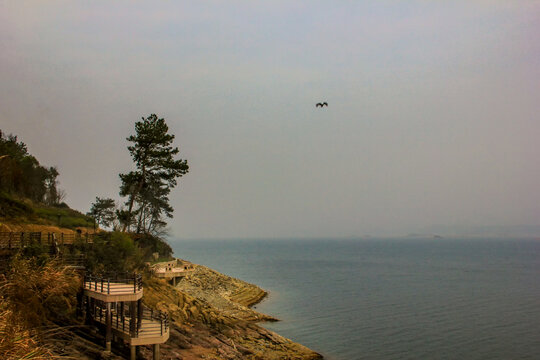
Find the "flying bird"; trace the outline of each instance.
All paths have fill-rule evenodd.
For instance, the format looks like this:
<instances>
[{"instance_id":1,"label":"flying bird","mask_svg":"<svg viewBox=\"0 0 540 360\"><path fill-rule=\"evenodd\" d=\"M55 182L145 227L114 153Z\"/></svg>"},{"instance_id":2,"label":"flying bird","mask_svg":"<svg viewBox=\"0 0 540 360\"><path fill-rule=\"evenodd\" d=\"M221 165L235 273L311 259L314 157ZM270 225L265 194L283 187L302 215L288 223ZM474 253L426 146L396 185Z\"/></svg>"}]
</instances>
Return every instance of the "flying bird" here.
<instances>
[{"instance_id":1,"label":"flying bird","mask_svg":"<svg viewBox=\"0 0 540 360\"><path fill-rule=\"evenodd\" d=\"M324 103L318 103L317 102L316 107L321 107L321 108L325 106L329 107L328 106L328 103L326 102L322 102Z\"/></svg>"}]
</instances>

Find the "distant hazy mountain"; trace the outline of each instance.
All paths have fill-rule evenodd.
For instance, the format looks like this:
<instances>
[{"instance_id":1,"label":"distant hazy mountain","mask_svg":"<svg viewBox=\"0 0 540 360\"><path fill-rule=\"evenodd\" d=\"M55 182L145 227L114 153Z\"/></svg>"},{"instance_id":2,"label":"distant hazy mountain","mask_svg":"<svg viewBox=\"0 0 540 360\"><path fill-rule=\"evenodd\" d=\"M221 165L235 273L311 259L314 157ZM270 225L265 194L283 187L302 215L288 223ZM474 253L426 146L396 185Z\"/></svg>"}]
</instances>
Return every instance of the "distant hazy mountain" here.
<instances>
[{"instance_id":1,"label":"distant hazy mountain","mask_svg":"<svg viewBox=\"0 0 540 360\"><path fill-rule=\"evenodd\" d=\"M511 236L516 237L540 237L540 225L524 225L502 226L454 226L441 225L430 227L421 232L424 234L428 234L444 236L482 236L505 237Z\"/></svg>"}]
</instances>

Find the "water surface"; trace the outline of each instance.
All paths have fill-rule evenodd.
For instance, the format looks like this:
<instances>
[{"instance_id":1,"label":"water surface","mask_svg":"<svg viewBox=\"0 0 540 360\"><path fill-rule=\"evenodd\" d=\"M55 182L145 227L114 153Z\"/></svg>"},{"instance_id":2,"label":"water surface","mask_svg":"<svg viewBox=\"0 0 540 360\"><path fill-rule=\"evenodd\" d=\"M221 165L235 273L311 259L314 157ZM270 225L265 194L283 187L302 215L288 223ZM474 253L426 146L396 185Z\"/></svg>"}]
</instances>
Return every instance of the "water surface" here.
<instances>
[{"instance_id":1,"label":"water surface","mask_svg":"<svg viewBox=\"0 0 540 360\"><path fill-rule=\"evenodd\" d=\"M257 284L270 292L269 298L257 306L257 310L278 317L283 321L264 326L320 352L330 359L538 359L540 352L540 240L495 239L453 240L446 239L292 240L220 240L170 241L176 256L206 265L226 274Z\"/></svg>"}]
</instances>

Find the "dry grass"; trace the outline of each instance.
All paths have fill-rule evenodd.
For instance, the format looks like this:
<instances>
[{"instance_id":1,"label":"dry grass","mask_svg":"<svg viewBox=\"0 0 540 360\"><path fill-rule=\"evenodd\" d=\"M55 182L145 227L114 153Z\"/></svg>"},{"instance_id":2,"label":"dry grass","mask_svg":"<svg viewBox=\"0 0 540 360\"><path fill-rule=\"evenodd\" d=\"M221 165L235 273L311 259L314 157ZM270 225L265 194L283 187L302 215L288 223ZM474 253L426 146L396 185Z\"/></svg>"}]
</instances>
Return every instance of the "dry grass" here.
<instances>
[{"instance_id":1,"label":"dry grass","mask_svg":"<svg viewBox=\"0 0 540 360\"><path fill-rule=\"evenodd\" d=\"M26 359L54 359L56 358L50 350L40 344L38 333L34 333L17 322L13 322L14 316L10 310L4 310L0 312L0 357L5 360Z\"/></svg>"},{"instance_id":2,"label":"dry grass","mask_svg":"<svg viewBox=\"0 0 540 360\"><path fill-rule=\"evenodd\" d=\"M80 286L80 279L73 271L60 266L52 260L40 266L35 260L15 258L11 265L11 270L0 284L0 295L8 301L13 315L29 327L42 326L47 325L49 321L59 316L67 316L74 311L76 304L76 294Z\"/></svg>"},{"instance_id":3,"label":"dry grass","mask_svg":"<svg viewBox=\"0 0 540 360\"><path fill-rule=\"evenodd\" d=\"M78 227L73 229L51 225L25 224L18 222L14 223L6 222L0 222L0 232L30 232L53 233L58 233L71 234L75 233L78 228L83 234L88 232L90 234L94 232L93 228L83 227ZM99 228L96 232L100 232Z\"/></svg>"},{"instance_id":4,"label":"dry grass","mask_svg":"<svg viewBox=\"0 0 540 360\"><path fill-rule=\"evenodd\" d=\"M76 304L76 293L79 287L80 280L76 274L70 270L61 267L53 261L40 266L36 261L17 258L12 261L10 270L0 279L0 359L48 359L59 358L53 352L44 345L51 339L59 336L65 330L52 324L53 319L65 318L74 312Z\"/></svg>"}]
</instances>

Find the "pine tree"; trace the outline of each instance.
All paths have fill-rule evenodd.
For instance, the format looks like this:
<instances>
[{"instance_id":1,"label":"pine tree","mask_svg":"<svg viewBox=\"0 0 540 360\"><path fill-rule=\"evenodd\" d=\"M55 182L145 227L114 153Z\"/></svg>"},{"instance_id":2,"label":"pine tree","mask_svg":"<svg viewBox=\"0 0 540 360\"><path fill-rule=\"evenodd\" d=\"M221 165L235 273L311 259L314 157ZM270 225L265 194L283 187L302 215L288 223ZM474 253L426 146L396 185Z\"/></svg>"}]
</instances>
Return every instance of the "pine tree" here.
<instances>
[{"instance_id":1,"label":"pine tree","mask_svg":"<svg viewBox=\"0 0 540 360\"><path fill-rule=\"evenodd\" d=\"M108 198L102 198L96 197L96 199L87 215L94 218L98 226L102 225L107 227L111 225L115 218L115 200Z\"/></svg>"},{"instance_id":2,"label":"pine tree","mask_svg":"<svg viewBox=\"0 0 540 360\"><path fill-rule=\"evenodd\" d=\"M128 197L124 212L123 231L126 231L130 224L135 223L137 227L137 232L153 232L164 226L163 216L172 217L173 208L170 206L168 196L170 192L177 184L177 178L187 174L189 168L186 160L173 158L179 153L178 148L171 146L175 136L168 133L168 127L164 119L158 118L154 113L135 124L136 134L126 138L132 143L128 148L137 169L126 174L119 175L122 182L119 195Z\"/></svg>"}]
</instances>

